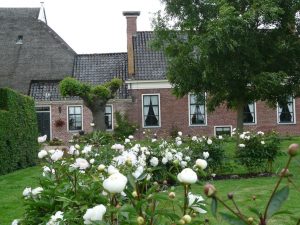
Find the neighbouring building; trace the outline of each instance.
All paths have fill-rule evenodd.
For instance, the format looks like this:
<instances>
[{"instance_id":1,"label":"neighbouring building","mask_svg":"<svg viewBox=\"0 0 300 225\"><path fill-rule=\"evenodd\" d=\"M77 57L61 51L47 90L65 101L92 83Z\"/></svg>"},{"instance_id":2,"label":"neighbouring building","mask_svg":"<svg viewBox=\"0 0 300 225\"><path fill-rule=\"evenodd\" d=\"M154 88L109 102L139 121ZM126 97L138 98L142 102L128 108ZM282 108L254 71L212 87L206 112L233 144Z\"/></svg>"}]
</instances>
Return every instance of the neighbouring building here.
<instances>
[{"instance_id":1,"label":"neighbouring building","mask_svg":"<svg viewBox=\"0 0 300 225\"><path fill-rule=\"evenodd\" d=\"M73 134L82 131L89 132L93 130L90 124L92 120L91 112L84 106L82 100L76 97L68 98L62 97L59 92L59 83L65 76L72 76L81 81L93 84L100 84L117 77L123 80L124 84L118 93L117 97L108 102L104 120L108 130L113 130L115 125L114 119L115 111L127 113L131 122L138 124L137 137L143 137L143 131L147 130L160 136L168 136L172 131L179 130L188 135L216 135L230 133L236 123L236 113L222 106L212 113L208 113L206 107L206 97L204 92L202 99L196 99L192 93L178 100L171 92L172 87L166 78L167 60L162 52L152 50L150 46L154 33L150 31L137 31L137 19L140 12L128 11L123 13L127 22L127 52L121 53L95 54L76 54L47 24L43 9L35 8L0 8L0 58L0 87L10 87L33 97L35 101L40 133L48 135L51 139L55 137L68 141ZM244 115L245 129L266 131L275 130L282 134L300 134L299 115L297 115L300 105L299 99L290 98L287 105L278 105L276 109L269 108L264 102L254 102L246 105Z\"/></svg>"}]
</instances>

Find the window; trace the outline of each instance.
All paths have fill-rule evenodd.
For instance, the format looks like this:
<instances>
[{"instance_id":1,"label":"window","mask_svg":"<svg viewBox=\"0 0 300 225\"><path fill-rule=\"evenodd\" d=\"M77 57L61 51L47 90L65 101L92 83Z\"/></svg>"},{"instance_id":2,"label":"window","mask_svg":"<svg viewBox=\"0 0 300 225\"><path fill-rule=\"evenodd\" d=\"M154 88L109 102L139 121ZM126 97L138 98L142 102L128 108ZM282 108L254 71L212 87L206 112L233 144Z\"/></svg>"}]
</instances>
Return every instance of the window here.
<instances>
[{"instance_id":1,"label":"window","mask_svg":"<svg viewBox=\"0 0 300 225\"><path fill-rule=\"evenodd\" d=\"M288 96L287 102L283 104L278 104L277 113L278 111L278 123L294 123L295 121L295 110L294 99L290 96L289 98Z\"/></svg>"},{"instance_id":2,"label":"window","mask_svg":"<svg viewBox=\"0 0 300 225\"><path fill-rule=\"evenodd\" d=\"M18 45L22 45L23 43L23 36L21 35L19 35L16 41L17 46Z\"/></svg>"},{"instance_id":3,"label":"window","mask_svg":"<svg viewBox=\"0 0 300 225\"><path fill-rule=\"evenodd\" d=\"M189 97L189 117L190 125L205 125L206 123L206 115L205 98L205 94L201 96L190 94Z\"/></svg>"},{"instance_id":4,"label":"window","mask_svg":"<svg viewBox=\"0 0 300 225\"><path fill-rule=\"evenodd\" d=\"M155 127L160 126L160 120L159 101L159 95L143 95L143 123L144 127Z\"/></svg>"},{"instance_id":5,"label":"window","mask_svg":"<svg viewBox=\"0 0 300 225\"><path fill-rule=\"evenodd\" d=\"M82 107L80 106L68 106L68 125L69 131L78 131L82 130Z\"/></svg>"},{"instance_id":6,"label":"window","mask_svg":"<svg viewBox=\"0 0 300 225\"><path fill-rule=\"evenodd\" d=\"M215 136L224 135L232 136L231 135L231 128L233 127L229 126L217 126L219 127L215 127Z\"/></svg>"},{"instance_id":7,"label":"window","mask_svg":"<svg viewBox=\"0 0 300 225\"><path fill-rule=\"evenodd\" d=\"M246 124L255 124L256 122L256 109L254 101L253 103L251 103L247 104L244 108L243 123Z\"/></svg>"},{"instance_id":8,"label":"window","mask_svg":"<svg viewBox=\"0 0 300 225\"><path fill-rule=\"evenodd\" d=\"M107 105L105 108L105 121L106 129L108 130L112 130L112 105Z\"/></svg>"}]
</instances>

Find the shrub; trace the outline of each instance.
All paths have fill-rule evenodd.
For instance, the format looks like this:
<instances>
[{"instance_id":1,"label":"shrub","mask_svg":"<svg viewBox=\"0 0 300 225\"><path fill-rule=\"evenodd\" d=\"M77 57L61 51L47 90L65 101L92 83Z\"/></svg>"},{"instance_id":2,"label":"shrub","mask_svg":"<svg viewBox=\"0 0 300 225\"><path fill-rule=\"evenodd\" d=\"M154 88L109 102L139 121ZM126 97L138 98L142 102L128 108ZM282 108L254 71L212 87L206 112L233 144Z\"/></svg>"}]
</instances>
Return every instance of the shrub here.
<instances>
[{"instance_id":1,"label":"shrub","mask_svg":"<svg viewBox=\"0 0 300 225\"><path fill-rule=\"evenodd\" d=\"M0 89L0 174L4 174L22 168L35 165L38 148L37 138L38 136L38 132L36 115L34 107L34 101L30 97L21 95L8 88Z\"/></svg>"},{"instance_id":2,"label":"shrub","mask_svg":"<svg viewBox=\"0 0 300 225\"><path fill-rule=\"evenodd\" d=\"M133 124L128 121L128 117L125 113L123 116L120 112L117 112L115 113L116 117L116 124L117 124L114 130L114 136L118 139L122 139L122 140L130 135L132 135L135 133L137 126L138 125Z\"/></svg>"},{"instance_id":3,"label":"shrub","mask_svg":"<svg viewBox=\"0 0 300 225\"><path fill-rule=\"evenodd\" d=\"M240 163L245 166L249 171L260 172L265 171L272 172L272 162L275 160L279 153L279 148L280 140L277 134L273 133L266 135L262 132L253 133L245 132L239 135L240 142L236 151L236 155Z\"/></svg>"}]
</instances>

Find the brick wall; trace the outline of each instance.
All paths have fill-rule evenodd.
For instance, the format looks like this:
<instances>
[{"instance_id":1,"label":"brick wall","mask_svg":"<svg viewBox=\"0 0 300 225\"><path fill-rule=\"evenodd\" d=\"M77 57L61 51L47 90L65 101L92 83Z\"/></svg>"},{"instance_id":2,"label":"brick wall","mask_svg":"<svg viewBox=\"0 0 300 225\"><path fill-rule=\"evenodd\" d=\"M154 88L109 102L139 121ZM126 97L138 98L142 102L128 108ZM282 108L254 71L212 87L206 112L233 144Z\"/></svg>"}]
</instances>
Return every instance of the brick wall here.
<instances>
[{"instance_id":1,"label":"brick wall","mask_svg":"<svg viewBox=\"0 0 300 225\"><path fill-rule=\"evenodd\" d=\"M78 131L68 131L68 106L83 106L83 130L87 133L92 132L93 128L89 125L92 121L92 113L88 108L84 106L82 101L56 101L48 102L42 101L44 102L36 102L36 106L50 106L51 110L51 138L57 138L61 139L66 143L71 139L73 135L78 133ZM113 112L120 111L124 113L128 113L129 109L131 108L132 102L131 100L121 100L116 99L108 101L108 104L113 105ZM55 126L55 122L60 119L66 123L60 127ZM113 123L116 121L113 117Z\"/></svg>"},{"instance_id":2,"label":"brick wall","mask_svg":"<svg viewBox=\"0 0 300 225\"><path fill-rule=\"evenodd\" d=\"M236 112L227 109L224 105L216 109L214 112L208 113L207 118L207 125L197 126L189 126L189 114L188 96L178 99L170 93L170 89L148 89L146 90L131 90L132 95L134 100L133 107L130 114L130 120L139 124L140 128L138 133L136 136L141 137L143 136L142 132L149 129L150 133L155 133L159 136L168 136L174 127L175 127L186 135L207 135L211 136L214 135L214 127L226 125L236 127ZM298 135L300 134L300 115L296 115L296 122L299 121L299 123L293 124L277 124L277 108L270 108L263 102L257 102L256 105L257 120L256 124L243 126L245 130L253 130L257 131L260 130L266 132L272 130L277 131L283 135L289 134ZM160 106L161 128L142 128L142 94L156 94L160 94ZM300 99L296 99L295 108L296 113L300 111Z\"/></svg>"}]
</instances>

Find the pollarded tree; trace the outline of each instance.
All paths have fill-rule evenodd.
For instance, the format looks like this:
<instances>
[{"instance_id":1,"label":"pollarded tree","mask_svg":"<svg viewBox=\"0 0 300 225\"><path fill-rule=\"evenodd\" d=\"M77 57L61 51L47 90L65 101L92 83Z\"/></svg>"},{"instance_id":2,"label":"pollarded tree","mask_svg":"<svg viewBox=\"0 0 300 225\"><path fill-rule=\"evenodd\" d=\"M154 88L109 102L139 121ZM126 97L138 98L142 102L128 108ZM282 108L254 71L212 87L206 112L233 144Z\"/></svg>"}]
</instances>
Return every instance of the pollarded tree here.
<instances>
[{"instance_id":1,"label":"pollarded tree","mask_svg":"<svg viewBox=\"0 0 300 225\"><path fill-rule=\"evenodd\" d=\"M159 13L155 21L156 38L154 42L154 46L164 50L168 60L168 69L167 73L169 81L173 84L175 93L179 98L190 92L197 94L208 93L207 105L209 110L213 110L222 104L237 111L237 129L243 131L243 115L244 107L249 103L260 100L265 101L274 107L277 102L286 103L288 96L299 97L300 71L300 41L298 36L299 18L296 14L300 8L300 0L161 0L165 5L164 13Z\"/></svg>"},{"instance_id":2,"label":"pollarded tree","mask_svg":"<svg viewBox=\"0 0 300 225\"><path fill-rule=\"evenodd\" d=\"M80 97L83 101L85 106L91 110L93 117L93 123L95 124L94 129L97 130L106 130L105 119L105 107L108 100L114 98L115 94L120 87L122 83L121 79L114 78L109 82L99 85L93 86L79 81L74 78L68 77L60 81L60 91L63 96L76 96Z\"/></svg>"}]
</instances>

